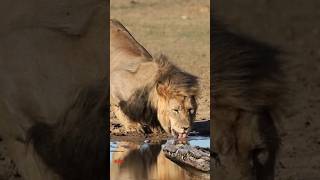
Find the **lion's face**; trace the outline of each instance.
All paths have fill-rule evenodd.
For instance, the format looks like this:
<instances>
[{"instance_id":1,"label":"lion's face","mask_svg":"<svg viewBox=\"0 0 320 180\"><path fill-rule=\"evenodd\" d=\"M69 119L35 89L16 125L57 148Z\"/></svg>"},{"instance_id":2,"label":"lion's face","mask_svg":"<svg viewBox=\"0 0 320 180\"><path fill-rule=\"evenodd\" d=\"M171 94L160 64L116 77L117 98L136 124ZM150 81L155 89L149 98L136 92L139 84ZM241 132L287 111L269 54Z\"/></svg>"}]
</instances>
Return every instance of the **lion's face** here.
<instances>
[{"instance_id":1,"label":"lion's face","mask_svg":"<svg viewBox=\"0 0 320 180\"><path fill-rule=\"evenodd\" d=\"M213 119L214 125L211 129L212 132L211 137L211 147L214 147L214 151L218 153L221 166L215 169L214 178L218 179L251 180L267 180L274 179L274 170L275 158L278 147L279 139L274 125L271 118L268 114L264 114L241 111L231 108L215 108Z\"/></svg>"},{"instance_id":2,"label":"lion's face","mask_svg":"<svg viewBox=\"0 0 320 180\"><path fill-rule=\"evenodd\" d=\"M194 121L197 108L197 105L194 96L176 96L176 97L168 99L162 98L161 99L159 103L161 104L158 108L158 121L159 119L161 125L166 132L171 134L176 137L181 138L185 138L189 132L191 128L192 122Z\"/></svg>"}]
</instances>

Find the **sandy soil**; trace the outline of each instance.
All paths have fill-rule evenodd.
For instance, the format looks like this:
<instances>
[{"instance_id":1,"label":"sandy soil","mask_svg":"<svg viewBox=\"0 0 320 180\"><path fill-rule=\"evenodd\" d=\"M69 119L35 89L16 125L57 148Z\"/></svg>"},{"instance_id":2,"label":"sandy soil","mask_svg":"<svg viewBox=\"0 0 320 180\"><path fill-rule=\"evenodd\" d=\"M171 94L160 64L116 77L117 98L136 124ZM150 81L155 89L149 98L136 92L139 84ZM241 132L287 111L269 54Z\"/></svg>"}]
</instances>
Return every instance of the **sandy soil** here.
<instances>
[{"instance_id":1,"label":"sandy soil","mask_svg":"<svg viewBox=\"0 0 320 180\"><path fill-rule=\"evenodd\" d=\"M320 25L319 21L320 15L320 1L314 0L305 1L293 0L284 0L280 1L276 0L215 0L215 11L219 17L236 30L277 46L287 53L283 58L286 62L285 72L289 88L287 96L288 102L283 104L283 129L286 134L283 138L281 150L277 167L277 180L316 180L320 179L320 107L320 99L319 95L320 89Z\"/></svg>"}]
</instances>

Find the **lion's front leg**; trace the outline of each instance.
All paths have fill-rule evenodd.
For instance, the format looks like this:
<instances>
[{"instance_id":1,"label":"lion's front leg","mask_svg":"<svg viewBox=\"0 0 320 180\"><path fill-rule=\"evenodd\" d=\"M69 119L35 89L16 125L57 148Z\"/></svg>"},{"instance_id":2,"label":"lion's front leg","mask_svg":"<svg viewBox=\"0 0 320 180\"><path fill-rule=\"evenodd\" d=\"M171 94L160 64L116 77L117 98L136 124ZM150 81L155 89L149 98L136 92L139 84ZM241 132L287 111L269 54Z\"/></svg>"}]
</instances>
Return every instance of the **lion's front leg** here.
<instances>
[{"instance_id":1,"label":"lion's front leg","mask_svg":"<svg viewBox=\"0 0 320 180\"><path fill-rule=\"evenodd\" d=\"M127 133L134 132L144 133L144 132L143 128L141 124L132 120L123 112L119 106L114 105L110 107L112 108L112 110L114 113L116 117L119 121L124 127Z\"/></svg>"},{"instance_id":2,"label":"lion's front leg","mask_svg":"<svg viewBox=\"0 0 320 180\"><path fill-rule=\"evenodd\" d=\"M15 140L9 140L6 144L7 147L9 152L9 155L15 163L17 167L23 178L23 179L28 180L60 180L63 179L50 169L43 161L41 157L36 153L34 149L33 144L29 144Z\"/></svg>"}]
</instances>

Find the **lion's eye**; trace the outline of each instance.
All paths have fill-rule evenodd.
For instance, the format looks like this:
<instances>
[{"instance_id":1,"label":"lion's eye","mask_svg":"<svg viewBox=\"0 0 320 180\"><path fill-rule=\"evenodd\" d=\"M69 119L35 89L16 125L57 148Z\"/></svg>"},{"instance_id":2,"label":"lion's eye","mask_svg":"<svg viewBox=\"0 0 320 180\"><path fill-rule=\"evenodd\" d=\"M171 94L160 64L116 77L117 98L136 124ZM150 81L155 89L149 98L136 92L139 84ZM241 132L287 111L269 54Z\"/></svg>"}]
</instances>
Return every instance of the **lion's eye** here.
<instances>
[{"instance_id":1,"label":"lion's eye","mask_svg":"<svg viewBox=\"0 0 320 180\"><path fill-rule=\"evenodd\" d=\"M175 112L178 113L180 111L177 109L171 109Z\"/></svg>"}]
</instances>

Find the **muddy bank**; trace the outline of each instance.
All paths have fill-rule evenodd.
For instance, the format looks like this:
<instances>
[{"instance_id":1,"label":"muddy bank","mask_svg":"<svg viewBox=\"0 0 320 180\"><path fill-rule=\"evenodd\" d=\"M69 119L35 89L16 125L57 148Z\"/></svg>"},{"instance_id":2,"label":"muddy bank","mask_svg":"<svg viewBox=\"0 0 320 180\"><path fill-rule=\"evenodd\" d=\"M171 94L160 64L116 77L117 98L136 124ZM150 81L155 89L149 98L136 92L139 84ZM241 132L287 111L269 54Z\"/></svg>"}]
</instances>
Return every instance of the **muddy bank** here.
<instances>
[{"instance_id":1,"label":"muddy bank","mask_svg":"<svg viewBox=\"0 0 320 180\"><path fill-rule=\"evenodd\" d=\"M116 119L112 119L110 122L110 134L112 137L117 136L131 136L142 137L161 138L166 138L172 136L170 135L169 135L163 131L160 131L156 133L148 134L141 132L129 132L131 133L126 132L124 128ZM195 121L192 126L191 133L190 131L189 136L210 136L210 121L208 120L204 120L202 121Z\"/></svg>"}]
</instances>

